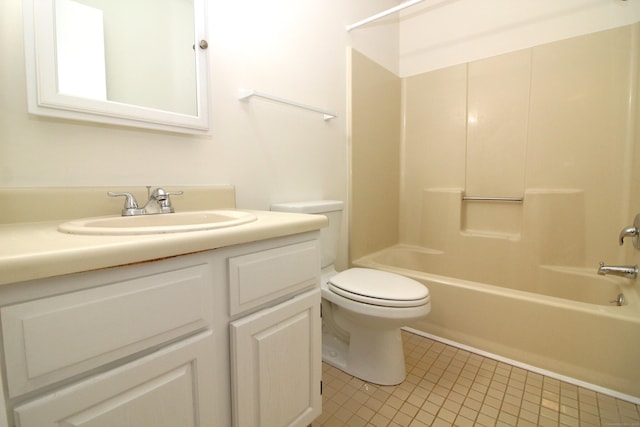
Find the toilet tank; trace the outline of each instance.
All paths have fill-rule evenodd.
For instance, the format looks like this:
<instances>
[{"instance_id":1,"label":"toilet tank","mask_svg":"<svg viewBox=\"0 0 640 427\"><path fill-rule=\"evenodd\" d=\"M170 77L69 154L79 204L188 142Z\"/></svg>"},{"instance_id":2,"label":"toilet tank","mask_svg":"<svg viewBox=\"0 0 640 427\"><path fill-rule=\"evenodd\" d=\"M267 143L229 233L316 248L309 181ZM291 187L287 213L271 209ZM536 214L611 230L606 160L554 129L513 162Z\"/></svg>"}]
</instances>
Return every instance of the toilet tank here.
<instances>
[{"instance_id":1,"label":"toilet tank","mask_svg":"<svg viewBox=\"0 0 640 427\"><path fill-rule=\"evenodd\" d=\"M344 206L344 202L335 200L316 200L314 201L305 201L277 203L271 205L271 211L314 214L321 214L326 216L329 221L329 226L320 230L320 241L322 253L322 269L333 264L336 258L340 239L342 213Z\"/></svg>"}]
</instances>

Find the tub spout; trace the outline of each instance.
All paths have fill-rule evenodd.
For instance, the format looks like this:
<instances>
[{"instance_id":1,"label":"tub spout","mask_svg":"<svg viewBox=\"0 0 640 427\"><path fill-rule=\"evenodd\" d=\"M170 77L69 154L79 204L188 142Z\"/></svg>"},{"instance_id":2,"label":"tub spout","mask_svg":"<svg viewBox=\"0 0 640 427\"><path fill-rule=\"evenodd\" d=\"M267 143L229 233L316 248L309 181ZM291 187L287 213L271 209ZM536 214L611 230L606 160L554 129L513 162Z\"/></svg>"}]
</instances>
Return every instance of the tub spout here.
<instances>
[{"instance_id":1,"label":"tub spout","mask_svg":"<svg viewBox=\"0 0 640 427\"><path fill-rule=\"evenodd\" d=\"M598 273L600 275L604 275L611 274L625 277L631 279L635 279L638 274L638 266L608 266L603 263L605 262L600 262Z\"/></svg>"}]
</instances>

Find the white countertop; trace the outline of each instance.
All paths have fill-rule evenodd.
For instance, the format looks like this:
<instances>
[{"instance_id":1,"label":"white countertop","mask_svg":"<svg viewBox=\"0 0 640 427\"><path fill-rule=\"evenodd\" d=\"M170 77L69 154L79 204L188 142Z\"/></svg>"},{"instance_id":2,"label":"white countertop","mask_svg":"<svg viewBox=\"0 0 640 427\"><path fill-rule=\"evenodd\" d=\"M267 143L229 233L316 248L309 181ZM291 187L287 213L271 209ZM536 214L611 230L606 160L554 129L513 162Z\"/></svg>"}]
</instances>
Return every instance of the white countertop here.
<instances>
[{"instance_id":1,"label":"white countertop","mask_svg":"<svg viewBox=\"0 0 640 427\"><path fill-rule=\"evenodd\" d=\"M148 261L272 238L317 230L329 224L327 218L321 215L313 215L264 211L250 211L258 217L256 221L232 227L201 231L128 236L78 235L63 233L57 230L58 225L64 221L0 224L0 285L17 282L78 272Z\"/></svg>"}]
</instances>

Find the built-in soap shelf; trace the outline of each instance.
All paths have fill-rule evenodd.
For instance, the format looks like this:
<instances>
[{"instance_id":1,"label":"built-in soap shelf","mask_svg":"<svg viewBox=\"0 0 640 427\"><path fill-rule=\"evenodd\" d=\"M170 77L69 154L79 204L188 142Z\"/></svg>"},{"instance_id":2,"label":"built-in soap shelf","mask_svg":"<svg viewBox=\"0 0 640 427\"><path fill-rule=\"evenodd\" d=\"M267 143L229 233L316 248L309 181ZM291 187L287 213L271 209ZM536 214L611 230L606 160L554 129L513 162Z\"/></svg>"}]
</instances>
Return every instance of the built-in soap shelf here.
<instances>
[{"instance_id":1,"label":"built-in soap shelf","mask_svg":"<svg viewBox=\"0 0 640 427\"><path fill-rule=\"evenodd\" d=\"M494 200L490 200L485 203L475 203L467 204L463 203L460 208L461 210L461 234L470 237L482 237L515 241L520 240L521 236L523 219L522 203L501 203Z\"/></svg>"},{"instance_id":2,"label":"built-in soap shelf","mask_svg":"<svg viewBox=\"0 0 640 427\"><path fill-rule=\"evenodd\" d=\"M585 198L584 191L576 189L526 189L522 195L523 201L463 201L466 192L460 188L425 188L422 195L419 237L420 245L438 250L451 251L463 253L473 247L480 251L491 251L498 247L508 253L520 242L527 241L526 247L536 251L542 259L561 259L566 265L579 264L583 262L585 248Z\"/></svg>"}]
</instances>

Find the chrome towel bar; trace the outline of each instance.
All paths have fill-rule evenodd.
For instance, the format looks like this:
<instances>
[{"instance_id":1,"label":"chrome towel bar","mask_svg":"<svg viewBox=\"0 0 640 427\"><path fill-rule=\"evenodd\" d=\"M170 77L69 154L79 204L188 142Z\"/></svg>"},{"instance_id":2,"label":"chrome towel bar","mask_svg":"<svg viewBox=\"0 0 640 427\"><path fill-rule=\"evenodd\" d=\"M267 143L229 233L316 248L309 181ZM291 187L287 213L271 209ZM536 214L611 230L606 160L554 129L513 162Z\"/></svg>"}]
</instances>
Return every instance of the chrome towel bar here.
<instances>
[{"instance_id":1,"label":"chrome towel bar","mask_svg":"<svg viewBox=\"0 0 640 427\"><path fill-rule=\"evenodd\" d=\"M511 202L524 203L524 197L484 197L466 196L462 196L462 201L484 201L507 202Z\"/></svg>"}]
</instances>

